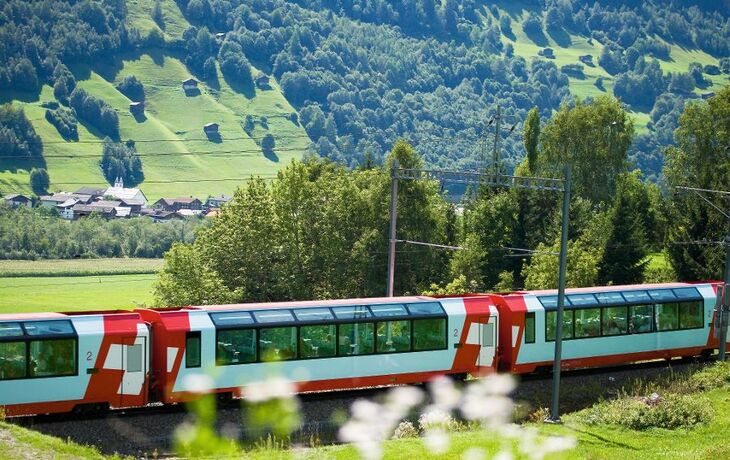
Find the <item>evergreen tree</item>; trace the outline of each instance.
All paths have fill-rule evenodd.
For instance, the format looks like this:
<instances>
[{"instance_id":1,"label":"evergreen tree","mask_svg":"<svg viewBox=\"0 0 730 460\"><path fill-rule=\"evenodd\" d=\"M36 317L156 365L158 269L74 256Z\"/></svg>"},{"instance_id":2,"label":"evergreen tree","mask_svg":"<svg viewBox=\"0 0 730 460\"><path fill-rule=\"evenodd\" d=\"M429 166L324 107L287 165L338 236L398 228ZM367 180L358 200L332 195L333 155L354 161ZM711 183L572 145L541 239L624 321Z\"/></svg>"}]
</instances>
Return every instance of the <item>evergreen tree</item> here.
<instances>
[{"instance_id":1,"label":"evergreen tree","mask_svg":"<svg viewBox=\"0 0 730 460\"><path fill-rule=\"evenodd\" d=\"M530 172L534 172L537 166L538 146L538 142L540 134L540 123L539 112L536 106L529 111L524 125L523 138L528 161L528 168Z\"/></svg>"},{"instance_id":2,"label":"evergreen tree","mask_svg":"<svg viewBox=\"0 0 730 460\"><path fill-rule=\"evenodd\" d=\"M30 175L30 184L33 191L38 196L46 194L50 183L49 175L45 168L32 168Z\"/></svg>"}]
</instances>

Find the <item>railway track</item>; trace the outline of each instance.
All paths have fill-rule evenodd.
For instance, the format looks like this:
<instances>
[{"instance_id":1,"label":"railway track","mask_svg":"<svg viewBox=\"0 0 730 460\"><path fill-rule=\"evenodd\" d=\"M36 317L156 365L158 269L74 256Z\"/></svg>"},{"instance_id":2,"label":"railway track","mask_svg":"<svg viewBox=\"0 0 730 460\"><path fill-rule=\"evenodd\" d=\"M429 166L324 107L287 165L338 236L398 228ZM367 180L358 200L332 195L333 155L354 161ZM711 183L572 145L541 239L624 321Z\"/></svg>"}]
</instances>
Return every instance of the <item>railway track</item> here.
<instances>
[{"instance_id":1,"label":"railway track","mask_svg":"<svg viewBox=\"0 0 730 460\"><path fill-rule=\"evenodd\" d=\"M65 414L16 418L8 421L43 433L83 444L96 446L102 453L141 457L154 455L167 457L173 453L176 427L193 420L184 405L168 406L158 405L149 407L90 415ZM620 388L639 378L649 381L655 381L673 372L685 372L706 364L689 360L674 360L670 362L655 361L617 367L563 371L562 376L561 408L564 413L588 407L600 399L615 396ZM337 418L346 416L353 401L360 398L377 398L386 392L388 388L369 388L360 390L317 393L300 395L302 426L292 436L292 442L308 445L312 440L324 443L336 442ZM549 407L552 375L524 375L513 395L514 400L529 412L540 407ZM253 433L247 432L243 426L243 415L239 400L219 403L217 417L217 430L227 437L252 440Z\"/></svg>"}]
</instances>

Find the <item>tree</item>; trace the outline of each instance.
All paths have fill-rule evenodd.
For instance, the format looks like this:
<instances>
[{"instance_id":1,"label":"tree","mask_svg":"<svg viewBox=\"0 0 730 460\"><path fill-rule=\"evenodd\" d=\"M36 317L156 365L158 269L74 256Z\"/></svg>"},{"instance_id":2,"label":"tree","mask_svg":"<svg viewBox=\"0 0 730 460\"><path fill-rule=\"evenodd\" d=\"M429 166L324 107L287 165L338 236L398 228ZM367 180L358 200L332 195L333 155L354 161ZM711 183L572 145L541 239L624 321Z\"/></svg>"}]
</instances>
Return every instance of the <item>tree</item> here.
<instances>
[{"instance_id":1,"label":"tree","mask_svg":"<svg viewBox=\"0 0 730 460\"><path fill-rule=\"evenodd\" d=\"M107 137L104 141L102 157L99 163L103 174L106 180L111 184L119 177L123 179L125 184L129 186L134 186L140 183L144 180L144 174L142 170L142 162L140 157L137 153L133 142L129 142L125 144L114 142Z\"/></svg>"},{"instance_id":2,"label":"tree","mask_svg":"<svg viewBox=\"0 0 730 460\"><path fill-rule=\"evenodd\" d=\"M633 122L617 99L606 95L589 102L576 100L574 108L564 103L560 109L546 124L541 134L542 155L539 164L541 170L553 174L561 174L561 165L569 164L573 166L573 185L575 193L597 203L610 200L619 174L626 170L628 150L633 140L634 134Z\"/></svg>"},{"instance_id":3,"label":"tree","mask_svg":"<svg viewBox=\"0 0 730 460\"><path fill-rule=\"evenodd\" d=\"M270 152L274 149L276 144L274 136L270 133L267 133L262 140L261 146L263 151L266 152Z\"/></svg>"},{"instance_id":4,"label":"tree","mask_svg":"<svg viewBox=\"0 0 730 460\"><path fill-rule=\"evenodd\" d=\"M232 303L241 300L244 296L241 290L228 290L215 272L203 262L195 246L179 243L175 243L169 251L165 254L163 267L154 286L155 303L159 306L178 306Z\"/></svg>"},{"instance_id":5,"label":"tree","mask_svg":"<svg viewBox=\"0 0 730 460\"><path fill-rule=\"evenodd\" d=\"M47 170L44 168L32 168L30 175L30 184L33 191L38 196L46 194L50 183L50 179Z\"/></svg>"},{"instance_id":6,"label":"tree","mask_svg":"<svg viewBox=\"0 0 730 460\"><path fill-rule=\"evenodd\" d=\"M638 284L642 282L647 263L648 250L646 240L643 215L650 211L645 207L648 202L648 196L642 186L635 176L627 175L620 180L610 213L610 228L606 230L609 234L603 253L598 272L598 283L603 284ZM644 192L645 201L640 199L636 192L637 187ZM631 184L632 179L637 182ZM632 194L632 185L634 189Z\"/></svg>"},{"instance_id":7,"label":"tree","mask_svg":"<svg viewBox=\"0 0 730 460\"><path fill-rule=\"evenodd\" d=\"M534 172L537 166L538 144L540 133L540 121L538 107L533 107L528 113L524 125L523 138L528 161L528 168L530 172Z\"/></svg>"},{"instance_id":8,"label":"tree","mask_svg":"<svg viewBox=\"0 0 730 460\"><path fill-rule=\"evenodd\" d=\"M153 7L151 11L151 16L154 21L161 29L165 30L165 24L164 15L162 9L161 0L155 0Z\"/></svg>"},{"instance_id":9,"label":"tree","mask_svg":"<svg viewBox=\"0 0 730 460\"><path fill-rule=\"evenodd\" d=\"M215 58L211 56L206 59L203 65L203 77L205 81L209 82L213 82L217 83L218 76Z\"/></svg>"},{"instance_id":10,"label":"tree","mask_svg":"<svg viewBox=\"0 0 730 460\"><path fill-rule=\"evenodd\" d=\"M730 143L730 87L724 87L709 101L686 103L675 134L677 146L667 149L664 173L669 187L688 186L709 189L728 190L728 178L730 174L730 157L726 148ZM724 262L724 247L717 245L671 244L675 242L688 242L707 239L720 240L727 234L727 220L723 215L695 195L678 191L671 196L669 203L669 226L667 238L669 259L680 280L692 281L722 278ZM706 197L722 209L727 209L727 201L712 195Z\"/></svg>"},{"instance_id":11,"label":"tree","mask_svg":"<svg viewBox=\"0 0 730 460\"><path fill-rule=\"evenodd\" d=\"M117 89L123 94L129 98L130 100L140 102L145 100L144 86L140 80L134 75L128 75L117 85Z\"/></svg>"},{"instance_id":12,"label":"tree","mask_svg":"<svg viewBox=\"0 0 730 460\"><path fill-rule=\"evenodd\" d=\"M568 262L566 273L566 287L583 287L596 285L598 274L598 264L601 259L601 250L581 239L574 241L569 241L567 258ZM559 238L555 243L549 246L541 243L536 249L536 254L531 258L531 262L525 269L523 275L525 279L525 289L531 290L548 289L558 289L558 278L559 258L554 255L560 251L560 243Z\"/></svg>"}]
</instances>

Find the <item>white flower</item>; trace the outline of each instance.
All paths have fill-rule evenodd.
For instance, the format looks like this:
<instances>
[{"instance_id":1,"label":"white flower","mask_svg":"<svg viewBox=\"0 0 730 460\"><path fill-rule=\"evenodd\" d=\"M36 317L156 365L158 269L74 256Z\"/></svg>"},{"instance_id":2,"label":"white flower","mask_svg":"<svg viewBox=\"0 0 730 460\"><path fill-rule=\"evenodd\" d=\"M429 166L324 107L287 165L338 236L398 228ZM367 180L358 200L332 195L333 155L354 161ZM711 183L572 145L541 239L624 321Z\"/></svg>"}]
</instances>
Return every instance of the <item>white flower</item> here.
<instances>
[{"instance_id":1,"label":"white flower","mask_svg":"<svg viewBox=\"0 0 730 460\"><path fill-rule=\"evenodd\" d=\"M577 444L576 440L574 438L565 436L550 436L543 441L540 445L540 449L543 454L566 451L575 448Z\"/></svg>"},{"instance_id":2,"label":"white flower","mask_svg":"<svg viewBox=\"0 0 730 460\"><path fill-rule=\"evenodd\" d=\"M388 394L387 401L388 407L394 411L405 416L410 409L420 403L423 399L423 392L416 387L408 386L402 386L391 389Z\"/></svg>"},{"instance_id":3,"label":"white flower","mask_svg":"<svg viewBox=\"0 0 730 460\"><path fill-rule=\"evenodd\" d=\"M382 415L382 407L378 404L368 400L362 399L357 399L352 405L351 409L353 418L366 421L377 421Z\"/></svg>"},{"instance_id":4,"label":"white flower","mask_svg":"<svg viewBox=\"0 0 730 460\"><path fill-rule=\"evenodd\" d=\"M184 390L191 393L202 394L209 393L213 389L214 385L213 379L207 375L203 374L192 374L185 376L183 382L183 386Z\"/></svg>"},{"instance_id":5,"label":"white flower","mask_svg":"<svg viewBox=\"0 0 730 460\"><path fill-rule=\"evenodd\" d=\"M248 401L255 403L263 402L274 399L287 399L293 396L296 392L296 388L294 384L286 379L278 377L262 381L250 383L243 388L244 393Z\"/></svg>"},{"instance_id":6,"label":"white flower","mask_svg":"<svg viewBox=\"0 0 730 460\"><path fill-rule=\"evenodd\" d=\"M441 376L432 380L429 385L434 405L445 411L450 411L458 405L461 395L460 391L454 387L453 382L449 377Z\"/></svg>"},{"instance_id":7,"label":"white flower","mask_svg":"<svg viewBox=\"0 0 730 460\"><path fill-rule=\"evenodd\" d=\"M433 428L447 428L454 422L451 416L437 407L431 407L419 417L419 424L422 430L427 430Z\"/></svg>"},{"instance_id":8,"label":"white flower","mask_svg":"<svg viewBox=\"0 0 730 460\"><path fill-rule=\"evenodd\" d=\"M431 429L426 431L423 439L426 447L434 454L442 454L448 451L450 442L450 439L447 433L442 429Z\"/></svg>"},{"instance_id":9,"label":"white flower","mask_svg":"<svg viewBox=\"0 0 730 460\"><path fill-rule=\"evenodd\" d=\"M508 450L503 450L498 453L494 456L492 460L512 460L513 456L512 456L511 452L507 451Z\"/></svg>"}]
</instances>

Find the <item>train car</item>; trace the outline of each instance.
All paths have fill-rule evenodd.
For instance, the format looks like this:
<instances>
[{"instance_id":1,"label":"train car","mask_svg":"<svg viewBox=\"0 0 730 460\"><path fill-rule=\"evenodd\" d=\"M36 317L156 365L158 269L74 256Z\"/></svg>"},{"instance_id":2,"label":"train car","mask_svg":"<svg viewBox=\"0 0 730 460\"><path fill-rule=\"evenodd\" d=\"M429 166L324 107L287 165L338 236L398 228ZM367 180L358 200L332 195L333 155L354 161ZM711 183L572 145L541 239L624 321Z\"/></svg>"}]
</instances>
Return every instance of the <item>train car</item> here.
<instances>
[{"instance_id":1,"label":"train car","mask_svg":"<svg viewBox=\"0 0 730 460\"><path fill-rule=\"evenodd\" d=\"M700 284L672 283L670 284L615 286L567 289L563 326L562 364L564 368L598 367L646 360L703 355L708 356L717 348L718 340L714 336L713 321L717 284L709 283ZM527 373L550 369L553 364L557 307L557 290L547 291L522 292L491 296L500 313L501 356L498 370L515 373Z\"/></svg>"},{"instance_id":2,"label":"train car","mask_svg":"<svg viewBox=\"0 0 730 460\"><path fill-rule=\"evenodd\" d=\"M469 298L452 298L410 297L229 305L160 310L137 310L142 318L151 323L154 337L152 391L153 397L165 403L177 403L192 398L194 377L205 375L212 379L212 392L240 398L242 386L277 374L295 383L301 392L349 389L370 386L424 382L438 375L485 374L497 370L498 312L489 296Z\"/></svg>"},{"instance_id":3,"label":"train car","mask_svg":"<svg viewBox=\"0 0 730 460\"><path fill-rule=\"evenodd\" d=\"M126 408L146 405L148 401L149 331L139 314L128 312L109 312L93 314L72 314L50 313L0 315L0 406L8 416L31 415L105 408Z\"/></svg>"}]
</instances>

